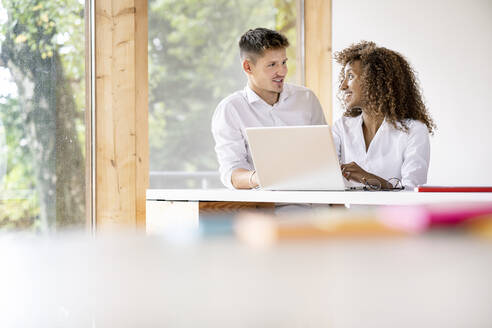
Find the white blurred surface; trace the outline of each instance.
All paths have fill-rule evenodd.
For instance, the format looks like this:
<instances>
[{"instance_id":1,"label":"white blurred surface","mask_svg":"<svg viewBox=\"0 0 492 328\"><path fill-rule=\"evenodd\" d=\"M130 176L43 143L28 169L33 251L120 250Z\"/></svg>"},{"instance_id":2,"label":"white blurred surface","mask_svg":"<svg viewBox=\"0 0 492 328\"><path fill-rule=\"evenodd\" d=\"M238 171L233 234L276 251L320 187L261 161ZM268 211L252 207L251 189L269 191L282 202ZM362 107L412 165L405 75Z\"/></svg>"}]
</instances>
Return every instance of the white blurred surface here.
<instances>
[{"instance_id":1,"label":"white blurred surface","mask_svg":"<svg viewBox=\"0 0 492 328\"><path fill-rule=\"evenodd\" d=\"M21 235L0 235L0 327L323 327L490 327L492 323L492 288L489 282L492 272L492 243L452 235L409 239L344 239L320 242L288 243L261 250L249 248L231 239L212 239L205 241L170 243L157 237L129 236L89 238L83 235L69 234L56 237L36 237Z\"/></svg>"}]
</instances>

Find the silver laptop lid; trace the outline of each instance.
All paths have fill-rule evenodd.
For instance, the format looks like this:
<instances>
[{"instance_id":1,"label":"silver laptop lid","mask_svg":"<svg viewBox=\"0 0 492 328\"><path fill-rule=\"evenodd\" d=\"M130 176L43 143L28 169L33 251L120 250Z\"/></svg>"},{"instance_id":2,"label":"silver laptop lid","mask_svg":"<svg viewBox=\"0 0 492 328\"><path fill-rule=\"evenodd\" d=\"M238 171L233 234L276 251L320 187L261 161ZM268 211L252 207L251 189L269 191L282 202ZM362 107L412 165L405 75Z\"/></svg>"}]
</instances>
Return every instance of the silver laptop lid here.
<instances>
[{"instance_id":1,"label":"silver laptop lid","mask_svg":"<svg viewBox=\"0 0 492 328\"><path fill-rule=\"evenodd\" d=\"M326 125L319 125L315 126L297 126L275 127L247 128L246 131L254 165L257 172L261 188L269 190L345 190L345 186L341 171L330 128Z\"/></svg>"}]
</instances>

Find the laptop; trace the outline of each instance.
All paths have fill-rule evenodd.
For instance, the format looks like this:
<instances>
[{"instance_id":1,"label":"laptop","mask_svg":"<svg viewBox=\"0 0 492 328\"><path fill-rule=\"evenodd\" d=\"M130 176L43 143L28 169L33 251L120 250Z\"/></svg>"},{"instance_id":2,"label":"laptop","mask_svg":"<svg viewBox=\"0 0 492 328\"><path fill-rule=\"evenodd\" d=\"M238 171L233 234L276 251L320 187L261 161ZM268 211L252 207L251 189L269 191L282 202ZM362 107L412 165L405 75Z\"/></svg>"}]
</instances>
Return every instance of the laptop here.
<instances>
[{"instance_id":1,"label":"laptop","mask_svg":"<svg viewBox=\"0 0 492 328\"><path fill-rule=\"evenodd\" d=\"M261 188L267 190L353 190L348 182L343 178L330 127L326 125L318 125L314 126L292 126L247 128L246 132L253 161Z\"/></svg>"}]
</instances>

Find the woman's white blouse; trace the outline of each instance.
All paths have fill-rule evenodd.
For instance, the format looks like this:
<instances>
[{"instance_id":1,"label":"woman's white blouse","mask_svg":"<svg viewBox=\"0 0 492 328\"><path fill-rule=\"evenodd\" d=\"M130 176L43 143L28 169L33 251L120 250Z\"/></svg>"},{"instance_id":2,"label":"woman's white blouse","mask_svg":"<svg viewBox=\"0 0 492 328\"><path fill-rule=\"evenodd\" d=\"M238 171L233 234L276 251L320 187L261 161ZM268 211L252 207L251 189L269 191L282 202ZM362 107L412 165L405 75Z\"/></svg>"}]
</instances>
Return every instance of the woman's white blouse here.
<instances>
[{"instance_id":1,"label":"woman's white blouse","mask_svg":"<svg viewBox=\"0 0 492 328\"><path fill-rule=\"evenodd\" d=\"M332 131L337 152L341 164L349 163L353 161L366 171L387 180L391 178L398 178L407 189L426 183L430 157L430 150L429 133L426 125L419 121L413 120L408 120L408 132L396 129L390 124L385 119L370 144L367 153L362 128L362 115L355 117L342 117L335 122Z\"/></svg>"}]
</instances>

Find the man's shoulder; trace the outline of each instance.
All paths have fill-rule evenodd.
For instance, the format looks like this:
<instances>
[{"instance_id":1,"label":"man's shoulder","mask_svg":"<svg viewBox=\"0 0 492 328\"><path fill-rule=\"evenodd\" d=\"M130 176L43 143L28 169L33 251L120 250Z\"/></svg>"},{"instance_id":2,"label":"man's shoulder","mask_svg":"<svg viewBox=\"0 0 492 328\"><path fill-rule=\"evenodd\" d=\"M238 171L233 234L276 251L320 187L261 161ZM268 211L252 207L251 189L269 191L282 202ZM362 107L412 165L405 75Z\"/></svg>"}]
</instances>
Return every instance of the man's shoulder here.
<instances>
[{"instance_id":1,"label":"man's shoulder","mask_svg":"<svg viewBox=\"0 0 492 328\"><path fill-rule=\"evenodd\" d=\"M226 97L220 101L217 107L217 109L222 108L226 109L229 108L234 108L238 106L243 105L247 103L246 94L244 90L239 90L235 92Z\"/></svg>"},{"instance_id":2,"label":"man's shoulder","mask_svg":"<svg viewBox=\"0 0 492 328\"><path fill-rule=\"evenodd\" d=\"M237 120L245 106L248 106L248 102L246 96L245 90L240 90L231 94L220 101L216 108L212 118L212 128L217 125L222 126L223 122L225 122L230 125L234 125L237 124Z\"/></svg>"},{"instance_id":3,"label":"man's shoulder","mask_svg":"<svg viewBox=\"0 0 492 328\"><path fill-rule=\"evenodd\" d=\"M314 92L310 89L304 86L299 85L290 83L285 83L284 87L289 93L293 94L300 93L304 93L310 95L314 95Z\"/></svg>"}]
</instances>

